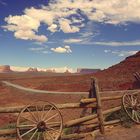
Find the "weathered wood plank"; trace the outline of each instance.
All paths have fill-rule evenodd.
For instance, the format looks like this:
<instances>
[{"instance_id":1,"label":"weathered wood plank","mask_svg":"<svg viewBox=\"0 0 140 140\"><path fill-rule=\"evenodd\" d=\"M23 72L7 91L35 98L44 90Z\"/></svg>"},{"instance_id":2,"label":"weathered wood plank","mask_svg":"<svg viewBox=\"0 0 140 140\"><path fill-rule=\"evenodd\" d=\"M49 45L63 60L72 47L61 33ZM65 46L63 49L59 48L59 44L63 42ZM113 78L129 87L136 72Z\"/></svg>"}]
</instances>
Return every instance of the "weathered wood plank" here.
<instances>
[{"instance_id":1,"label":"weathered wood plank","mask_svg":"<svg viewBox=\"0 0 140 140\"><path fill-rule=\"evenodd\" d=\"M104 123L104 118L102 108L101 99L99 91L98 82L98 80L96 79L94 79L95 92L97 101L97 115L98 117L100 130L102 134L105 134Z\"/></svg>"},{"instance_id":2,"label":"weathered wood plank","mask_svg":"<svg viewBox=\"0 0 140 140\"><path fill-rule=\"evenodd\" d=\"M79 103L68 103L64 104L56 104L56 107L59 109L66 109L81 108L96 108L96 103L92 104L84 104L86 105ZM17 107L0 107L0 113L18 113L26 106L19 106ZM51 109L50 108L49 104L47 109L47 105L45 109L47 110ZM30 111L35 111L33 109Z\"/></svg>"},{"instance_id":3,"label":"weathered wood plank","mask_svg":"<svg viewBox=\"0 0 140 140\"><path fill-rule=\"evenodd\" d=\"M120 120L114 120L110 121L104 122L104 126L113 125L117 124L121 122ZM98 122L97 122L93 124L88 124L90 125L87 124L86 128L94 128L99 126Z\"/></svg>"}]
</instances>

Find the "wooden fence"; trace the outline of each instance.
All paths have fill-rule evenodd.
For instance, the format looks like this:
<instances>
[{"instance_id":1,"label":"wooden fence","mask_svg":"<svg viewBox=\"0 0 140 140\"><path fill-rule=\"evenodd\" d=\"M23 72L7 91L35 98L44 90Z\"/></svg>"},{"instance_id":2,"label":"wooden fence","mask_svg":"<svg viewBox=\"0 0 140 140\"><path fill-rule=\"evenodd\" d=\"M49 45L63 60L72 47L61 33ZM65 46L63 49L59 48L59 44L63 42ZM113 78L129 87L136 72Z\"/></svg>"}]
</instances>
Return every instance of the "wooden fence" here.
<instances>
[{"instance_id":1,"label":"wooden fence","mask_svg":"<svg viewBox=\"0 0 140 140\"><path fill-rule=\"evenodd\" d=\"M72 139L76 138L74 139L82 138L88 135L90 135L99 131L102 133L100 134L105 134L105 126L115 124L120 122L120 120L115 120L106 122L105 120L105 116L109 113L111 113L117 111L121 109L121 106L118 106L110 109L104 110L103 111L102 105L103 101L120 100L122 97L122 94L126 92L135 93L140 92L140 90L132 90L114 91L110 91L100 92L99 90L98 83L97 79L92 78L91 84L91 88L89 96L89 98L81 99L80 102L74 103L56 104L56 107L59 109L66 109L87 108L91 108L92 110L92 114L87 116L83 116L83 117L72 120L70 120L64 123L63 126L64 128L68 128L73 126L82 125L86 125L87 128L96 128L91 131L92 132L82 133L75 133L67 135L62 135L61 139L63 140ZM23 106L19 106L17 107L8 107L4 108L0 107L0 113L20 113L20 111L25 107ZM2 136L2 137L7 135L16 134L16 129L12 129L14 128L10 129L0 129L0 136ZM106 93L110 94L111 93L116 93L121 93L121 95L119 94L117 96L101 97L101 94L105 94ZM92 119L94 123L89 123ZM1 139L4 140L8 140L5 138ZM49 110L49 106L48 108L45 110ZM11 139L7 138L10 140L12 140L12 137ZM34 111L33 109L32 111ZM15 139L14 137L13 139ZM98 128L100 129L97 129Z\"/></svg>"}]
</instances>

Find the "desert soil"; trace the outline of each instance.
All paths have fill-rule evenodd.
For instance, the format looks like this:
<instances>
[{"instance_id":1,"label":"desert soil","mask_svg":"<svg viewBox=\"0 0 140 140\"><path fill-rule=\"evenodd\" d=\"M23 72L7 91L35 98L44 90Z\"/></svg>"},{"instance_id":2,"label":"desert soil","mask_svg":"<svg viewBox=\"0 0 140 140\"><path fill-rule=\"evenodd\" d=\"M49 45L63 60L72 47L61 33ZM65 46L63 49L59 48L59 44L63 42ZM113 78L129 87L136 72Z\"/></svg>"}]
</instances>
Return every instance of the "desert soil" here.
<instances>
[{"instance_id":1,"label":"desert soil","mask_svg":"<svg viewBox=\"0 0 140 140\"><path fill-rule=\"evenodd\" d=\"M140 140L140 125L135 125L130 128L126 128L119 126L114 127L112 128L108 128L108 129L105 136L97 136L95 140Z\"/></svg>"}]
</instances>

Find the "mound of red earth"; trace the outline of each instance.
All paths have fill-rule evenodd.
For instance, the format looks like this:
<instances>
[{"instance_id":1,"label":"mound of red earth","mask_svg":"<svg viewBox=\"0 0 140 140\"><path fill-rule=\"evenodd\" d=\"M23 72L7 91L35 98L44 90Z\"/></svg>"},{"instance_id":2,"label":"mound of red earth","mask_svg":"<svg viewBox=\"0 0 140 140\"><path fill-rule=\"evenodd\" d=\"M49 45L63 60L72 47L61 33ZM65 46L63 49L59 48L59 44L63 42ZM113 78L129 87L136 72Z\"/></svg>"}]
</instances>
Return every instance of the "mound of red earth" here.
<instances>
[{"instance_id":1,"label":"mound of red earth","mask_svg":"<svg viewBox=\"0 0 140 140\"><path fill-rule=\"evenodd\" d=\"M102 71L96 73L95 75L99 80L100 86L102 90L118 90L131 89L140 88L140 84L136 79L134 76L134 73L139 72L140 74L140 51L134 55L128 57L123 61L118 64L115 65L110 67L109 68Z\"/></svg>"},{"instance_id":2,"label":"mound of red earth","mask_svg":"<svg viewBox=\"0 0 140 140\"><path fill-rule=\"evenodd\" d=\"M12 70L11 70L9 65L4 65L0 66L0 73L5 73L12 72Z\"/></svg>"}]
</instances>

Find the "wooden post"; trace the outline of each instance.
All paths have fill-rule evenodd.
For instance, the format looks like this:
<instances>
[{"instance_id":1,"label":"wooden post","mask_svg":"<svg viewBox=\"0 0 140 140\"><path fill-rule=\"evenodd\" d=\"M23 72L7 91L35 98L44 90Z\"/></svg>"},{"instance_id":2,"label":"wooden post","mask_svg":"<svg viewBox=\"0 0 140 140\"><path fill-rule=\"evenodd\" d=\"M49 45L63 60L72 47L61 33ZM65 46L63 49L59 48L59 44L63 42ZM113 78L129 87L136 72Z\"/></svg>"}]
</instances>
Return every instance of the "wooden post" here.
<instances>
[{"instance_id":1,"label":"wooden post","mask_svg":"<svg viewBox=\"0 0 140 140\"><path fill-rule=\"evenodd\" d=\"M104 123L104 118L102 109L101 100L100 94L99 91L98 83L97 79L94 78L95 94L96 94L97 104L97 114L99 122L99 126L100 128L101 134L105 134Z\"/></svg>"},{"instance_id":2,"label":"wooden post","mask_svg":"<svg viewBox=\"0 0 140 140\"><path fill-rule=\"evenodd\" d=\"M91 85L89 94L89 98L96 98L96 97L95 91L96 93L95 88L94 84L95 86L94 82L94 78L92 76L91 79ZM91 113L97 113L97 110L94 108L93 107Z\"/></svg>"}]
</instances>

